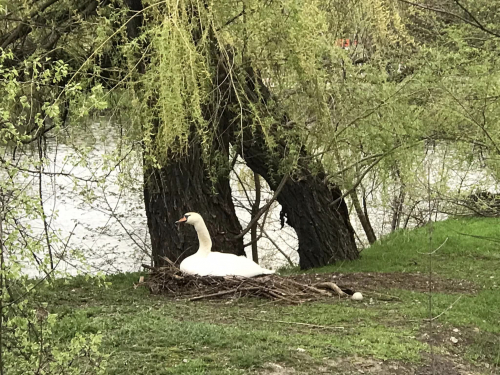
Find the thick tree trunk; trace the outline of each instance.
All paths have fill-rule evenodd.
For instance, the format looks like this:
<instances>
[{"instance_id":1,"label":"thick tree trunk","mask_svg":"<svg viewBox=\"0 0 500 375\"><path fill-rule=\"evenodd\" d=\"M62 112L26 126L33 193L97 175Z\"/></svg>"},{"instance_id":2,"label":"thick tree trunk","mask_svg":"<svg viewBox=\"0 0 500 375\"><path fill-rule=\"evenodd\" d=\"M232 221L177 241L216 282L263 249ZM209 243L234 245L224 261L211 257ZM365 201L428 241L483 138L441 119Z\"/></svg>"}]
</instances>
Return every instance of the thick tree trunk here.
<instances>
[{"instance_id":1,"label":"thick tree trunk","mask_svg":"<svg viewBox=\"0 0 500 375\"><path fill-rule=\"evenodd\" d=\"M300 268L304 269L323 266L340 260L355 259L359 256L355 243L353 230L348 220L347 206L342 199L338 204L332 205L332 202L341 197L341 191L336 187L323 182L325 176L323 171L313 176L305 167L299 176L288 180L277 198L287 219L287 223L296 230L299 243ZM276 189L283 175L277 173L279 161L269 157L269 152L266 147L258 147L255 142L244 141L242 155L250 168L261 175L268 183L272 189Z\"/></svg>"},{"instance_id":2,"label":"thick tree trunk","mask_svg":"<svg viewBox=\"0 0 500 375\"><path fill-rule=\"evenodd\" d=\"M304 269L323 266L342 260L352 260L359 257L354 238L354 232L350 223L346 204L338 187L325 181L326 175L320 163L314 166L315 173L311 172L310 160L304 148L300 151L299 168L287 181L277 199L287 219L287 223L295 229L299 242L300 267ZM288 156L289 147L277 129L277 125L270 130L276 142L276 147L272 150L266 145L264 132L258 125L252 126L250 123L251 119L241 118L239 110L242 96L237 97L231 87L226 84L226 110L221 119L232 131L234 144L239 148L240 154L250 168L264 178L274 191L284 177L281 166L281 159ZM265 91L265 86L260 82L260 97L253 85L253 80L258 79L252 71L248 71L248 80L240 87L249 101L248 105L262 105L265 100L270 99L270 93ZM220 66L218 87L223 88L225 82L229 82L226 67ZM288 126L287 119L282 119L280 124L284 129ZM237 108L234 112L230 108Z\"/></svg>"},{"instance_id":3,"label":"thick tree trunk","mask_svg":"<svg viewBox=\"0 0 500 375\"><path fill-rule=\"evenodd\" d=\"M166 257L175 262L180 262L185 258L198 250L198 241L196 232L192 226L176 227L175 222L187 212L198 212L203 216L213 242L213 246L216 251L244 255L243 239L237 240L232 239L243 230L236 215L231 195L231 191L229 183L229 171L220 175L214 185L208 177L207 168L202 159L201 148L195 137L190 141L190 146L187 156L175 159L171 158L160 170L144 163L144 196L147 219L152 248L152 253L155 266L160 266L166 263L161 257ZM127 35L131 40L140 36L143 19L142 13L136 13L143 9L142 0L126 0L131 19L127 25ZM228 158L229 146L229 136L215 132L218 137L214 137L213 148L215 153L219 153ZM205 113L208 118L213 118L213 109L207 107ZM141 63L138 67L139 73L144 73L146 67ZM216 131L219 125L213 124ZM159 128L157 122L153 128Z\"/></svg>"},{"instance_id":4,"label":"thick tree trunk","mask_svg":"<svg viewBox=\"0 0 500 375\"><path fill-rule=\"evenodd\" d=\"M205 168L198 145L194 145L189 151L188 156L171 162L160 170L147 168L144 189L145 205L154 261L156 266L166 263L160 257L164 256L175 262L179 262L198 250L198 240L194 227L187 225L178 228L175 223L184 213L193 211L202 214L212 238L213 246L217 251L244 255L243 240L232 240L236 235L240 233L242 229L235 212L228 178L220 178L215 187L218 194L213 194L212 185L205 173Z\"/></svg>"}]
</instances>

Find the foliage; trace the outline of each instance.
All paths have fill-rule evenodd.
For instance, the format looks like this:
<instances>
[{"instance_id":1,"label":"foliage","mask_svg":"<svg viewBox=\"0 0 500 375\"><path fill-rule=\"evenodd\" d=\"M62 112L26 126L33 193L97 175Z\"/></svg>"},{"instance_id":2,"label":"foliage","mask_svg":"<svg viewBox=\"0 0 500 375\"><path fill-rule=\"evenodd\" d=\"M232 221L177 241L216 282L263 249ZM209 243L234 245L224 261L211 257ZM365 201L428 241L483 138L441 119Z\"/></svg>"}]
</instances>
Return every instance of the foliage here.
<instances>
[{"instance_id":1,"label":"foliage","mask_svg":"<svg viewBox=\"0 0 500 375\"><path fill-rule=\"evenodd\" d=\"M348 192L378 184L386 207L399 186L405 192L408 207L424 200L462 197L486 181L483 176L472 186L449 187L455 170L480 169L497 184L500 180L500 122L499 17L494 2L465 0L441 3L438 13L428 9L434 2L422 2L423 7L387 0L353 1L286 0L262 2L258 0L201 2L187 0L143 1L143 10L137 13L129 12L123 1L51 1L0 1L2 27L0 33L0 183L2 236L2 330L17 330L5 339L20 343L26 362L16 368L29 372L51 361L54 374L73 363L75 371L100 372L105 362L78 362L98 356L99 334L84 336L74 330L72 344L66 347L58 342L57 319L52 315L39 323L33 310L31 288L22 273L26 267L35 267L48 282L55 274L57 255L69 251L59 233L47 227L42 196L34 183L42 179L47 161L42 148L48 134L69 141L86 138L92 130L88 121L102 114L114 120L123 136L118 150L105 156L103 163L107 172L120 165L119 181L124 188L137 181L133 169L138 159L157 167L188 151L190 142L200 142L207 165L227 172L229 161L214 152L220 108L226 106L223 88L214 79L221 63L231 67L229 86L239 101L232 122L255 129L261 127L268 147L285 144L288 155L281 155L283 170L294 169L302 157L309 165L326 167L328 178ZM375 245L365 257L374 263L355 263L352 267L390 267L369 254L391 253L393 269L424 270L423 265L407 266L408 256L397 254L398 246L420 246L419 242L400 242L394 237L397 246ZM251 337L258 341L240 361L250 366L261 361L257 354L260 341L277 339L277 354L287 357L280 340L268 332ZM446 262L437 267L443 274L467 276L469 258L478 254L466 253L456 263ZM105 187L107 173L77 189L88 203L98 200L95 187ZM444 153L446 164L431 183L429 151L435 156ZM83 146L74 151L76 163L85 167L89 149ZM5 369L10 369L15 358L12 349L0 343L5 355ZM213 330L197 323L191 328L203 337L214 334ZM129 28L137 20L145 20L138 36L132 37ZM359 42L347 50L339 46L338 41L346 38ZM245 335L237 329L223 332L238 340ZM476 261L484 267L477 273L490 272L491 262ZM42 232L30 227L33 220L45 228ZM249 82L249 70L256 72L257 82ZM245 140L243 128L233 146ZM249 90L262 100L256 102L249 97ZM203 361L199 359L188 370L197 369ZM361 346L356 342L350 348L357 351ZM321 344L311 340L311 348Z\"/></svg>"},{"instance_id":2,"label":"foliage","mask_svg":"<svg viewBox=\"0 0 500 375\"><path fill-rule=\"evenodd\" d=\"M77 256L75 251L67 248L67 239L61 237L60 231L51 229L44 208L44 201L41 190L42 178L47 161L43 152L43 137L50 129L55 133L63 131L68 115L67 106L71 103L73 109L81 114L89 113L87 107L101 109L105 106L99 98L103 94L100 85L93 86L89 92L85 92L85 81L71 82L70 76L72 68L68 61L54 60L49 56L34 52L19 61L15 50L0 50L0 166L0 265L0 332L2 339L0 343L0 372L12 374L102 374L105 370L105 357L99 351L102 335L77 332L64 342L60 340L57 315L49 312L46 304L34 303L33 295L37 287L48 283L62 274L56 269L60 261L70 252ZM28 280L28 271L40 276L36 284ZM18 16L24 15L27 9L23 7Z\"/></svg>"}]
</instances>

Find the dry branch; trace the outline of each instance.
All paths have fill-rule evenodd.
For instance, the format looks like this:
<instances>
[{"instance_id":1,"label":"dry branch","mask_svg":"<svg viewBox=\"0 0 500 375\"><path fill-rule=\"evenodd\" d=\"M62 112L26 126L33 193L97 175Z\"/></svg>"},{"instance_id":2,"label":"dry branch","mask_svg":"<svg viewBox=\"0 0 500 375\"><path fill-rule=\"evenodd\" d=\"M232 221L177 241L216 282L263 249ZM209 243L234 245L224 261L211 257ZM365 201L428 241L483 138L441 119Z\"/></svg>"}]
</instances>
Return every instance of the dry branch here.
<instances>
[{"instance_id":1,"label":"dry branch","mask_svg":"<svg viewBox=\"0 0 500 375\"><path fill-rule=\"evenodd\" d=\"M336 292L340 297L345 296L347 296L347 294L338 287L335 283L331 282L321 282L323 283L319 283L315 284L316 287L321 288L328 288Z\"/></svg>"},{"instance_id":2,"label":"dry branch","mask_svg":"<svg viewBox=\"0 0 500 375\"><path fill-rule=\"evenodd\" d=\"M312 324L300 322L294 322L278 320L273 320L261 319L246 317L245 319L249 320L266 322L273 323L280 323L284 324L297 325L304 326L312 328L331 329L343 330L346 327L340 326L329 326Z\"/></svg>"}]
</instances>

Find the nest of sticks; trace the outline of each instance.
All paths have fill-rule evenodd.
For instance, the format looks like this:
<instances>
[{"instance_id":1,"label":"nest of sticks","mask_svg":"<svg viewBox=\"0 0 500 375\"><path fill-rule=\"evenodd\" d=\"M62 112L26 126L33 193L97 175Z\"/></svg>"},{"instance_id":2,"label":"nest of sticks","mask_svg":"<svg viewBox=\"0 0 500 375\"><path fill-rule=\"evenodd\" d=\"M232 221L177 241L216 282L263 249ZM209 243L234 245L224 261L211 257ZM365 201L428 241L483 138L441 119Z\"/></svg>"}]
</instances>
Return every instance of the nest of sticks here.
<instances>
[{"instance_id":1,"label":"nest of sticks","mask_svg":"<svg viewBox=\"0 0 500 375\"><path fill-rule=\"evenodd\" d=\"M229 277L196 276L183 273L171 261L168 266L155 268L147 265L142 266L150 271L145 280L142 276L137 286L147 286L151 293L165 295L174 299L191 301L202 300L229 299L238 299L244 297L254 297L291 304L298 304L325 299L348 297L353 294L352 290L341 288L332 282L323 282L312 284L307 284L296 281L291 277L284 277L276 275L265 275L253 278Z\"/></svg>"}]
</instances>

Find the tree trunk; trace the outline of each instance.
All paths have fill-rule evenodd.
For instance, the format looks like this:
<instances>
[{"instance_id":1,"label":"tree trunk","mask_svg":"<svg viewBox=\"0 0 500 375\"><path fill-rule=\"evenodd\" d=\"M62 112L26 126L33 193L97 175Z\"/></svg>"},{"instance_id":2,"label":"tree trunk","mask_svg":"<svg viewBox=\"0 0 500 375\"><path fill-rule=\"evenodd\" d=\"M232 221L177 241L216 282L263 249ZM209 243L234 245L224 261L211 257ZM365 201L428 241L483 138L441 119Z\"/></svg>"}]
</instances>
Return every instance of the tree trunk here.
<instances>
[{"instance_id":1,"label":"tree trunk","mask_svg":"<svg viewBox=\"0 0 500 375\"><path fill-rule=\"evenodd\" d=\"M354 189L350 194L351 199L352 199L355 210L370 244L373 244L377 240L376 236L372 227L368 216L361 206L356 190Z\"/></svg>"},{"instance_id":2,"label":"tree trunk","mask_svg":"<svg viewBox=\"0 0 500 375\"><path fill-rule=\"evenodd\" d=\"M394 194L392 205L392 213L391 232L396 231L394 230L399 229L400 225L401 217L403 213L403 208L405 197L405 185L401 179L400 171L398 165L396 164L393 169L394 169L394 183L395 185L399 184L399 191Z\"/></svg>"},{"instance_id":3,"label":"tree trunk","mask_svg":"<svg viewBox=\"0 0 500 375\"><path fill-rule=\"evenodd\" d=\"M288 178L281 192L277 198L287 219L287 223L294 228L298 236L299 246L300 267L304 269L323 266L341 260L351 260L359 257L354 238L354 232L350 224L347 206L338 187L325 181L326 175L321 164L317 163L313 166L316 173L312 173L310 159L303 146L300 152L299 167L295 175ZM289 148L287 142L278 131L278 123L271 130L276 141L276 148L270 149L266 143L264 132L259 125L251 126L251 119L241 117L239 110L242 98L247 98L249 107L262 105L271 95L253 71L247 72L247 82L237 83L245 94L238 97L226 83L226 110L221 119L231 129L234 143L238 148L241 156L252 170L262 176L274 191L284 177L281 166L281 159L287 157ZM225 82L231 82L227 77L227 68L220 66L218 87L222 88ZM282 128L289 127L287 118L279 120ZM260 96L253 83L255 79L259 80ZM230 108L237 108L234 112ZM338 203L332 203L338 199Z\"/></svg>"},{"instance_id":4,"label":"tree trunk","mask_svg":"<svg viewBox=\"0 0 500 375\"><path fill-rule=\"evenodd\" d=\"M261 191L260 176L256 173L254 173L255 193L255 199L253 203L251 211L252 215L252 220L256 216L260 208L260 201ZM251 238L252 258L255 263L259 264L258 251L258 244L257 233L258 221L256 221L251 229Z\"/></svg>"},{"instance_id":5,"label":"tree trunk","mask_svg":"<svg viewBox=\"0 0 500 375\"><path fill-rule=\"evenodd\" d=\"M196 232L192 226L177 227L175 222L187 212L198 212L203 216L213 242L213 248L220 252L244 255L243 240L232 240L236 235L240 233L242 229L235 212L228 178L221 177L215 187L217 194L212 193L212 184L206 175L199 145L194 144L189 151L188 156L173 161L160 169L146 168L144 191L145 205L154 261L156 267L165 263L160 257L164 256L175 262L179 262L198 250L198 241Z\"/></svg>"},{"instance_id":6,"label":"tree trunk","mask_svg":"<svg viewBox=\"0 0 500 375\"><path fill-rule=\"evenodd\" d=\"M160 170L144 163L144 197L147 220L151 242L154 265L160 266L166 263L161 257L166 257L175 262L179 262L199 249L196 231L190 226L176 227L175 222L187 212L199 212L203 217L213 241L213 246L216 251L244 255L243 239L237 240L232 239L243 230L236 215L231 195L229 180L229 170L219 175L215 184L207 176L207 168L202 159L200 145L194 136L190 141L190 146L187 156L170 160ZM130 17L135 16L127 24L127 35L131 40L140 36L144 20L142 13L138 14L143 8L142 0L126 0ZM213 147L214 152L229 158L229 136L215 132ZM210 119L215 109L207 107L204 115ZM142 62L138 67L140 73L145 73L145 67ZM158 129L159 123L155 123L154 129ZM214 129L218 130L218 124L214 123Z\"/></svg>"},{"instance_id":7,"label":"tree trunk","mask_svg":"<svg viewBox=\"0 0 500 375\"><path fill-rule=\"evenodd\" d=\"M359 255L355 244L354 233L348 219L347 206L343 200L332 207L331 203L342 195L337 187L323 183L324 171L315 176L310 174L308 170L303 170L300 177L288 180L277 198L287 219L287 223L296 230L299 243L299 264L302 269L322 266L346 259L356 259ZM271 160L262 155L266 149L248 145L242 153L249 167L261 175L273 189L277 188L279 181L284 176L272 172L278 170L276 163L270 167Z\"/></svg>"},{"instance_id":8,"label":"tree trunk","mask_svg":"<svg viewBox=\"0 0 500 375\"><path fill-rule=\"evenodd\" d=\"M401 184L398 194L395 194L393 199L392 206L393 216L392 214L391 231L392 232L396 230L399 229L400 225L401 218L403 211L403 206L405 198L405 193L403 184L402 186Z\"/></svg>"}]
</instances>

